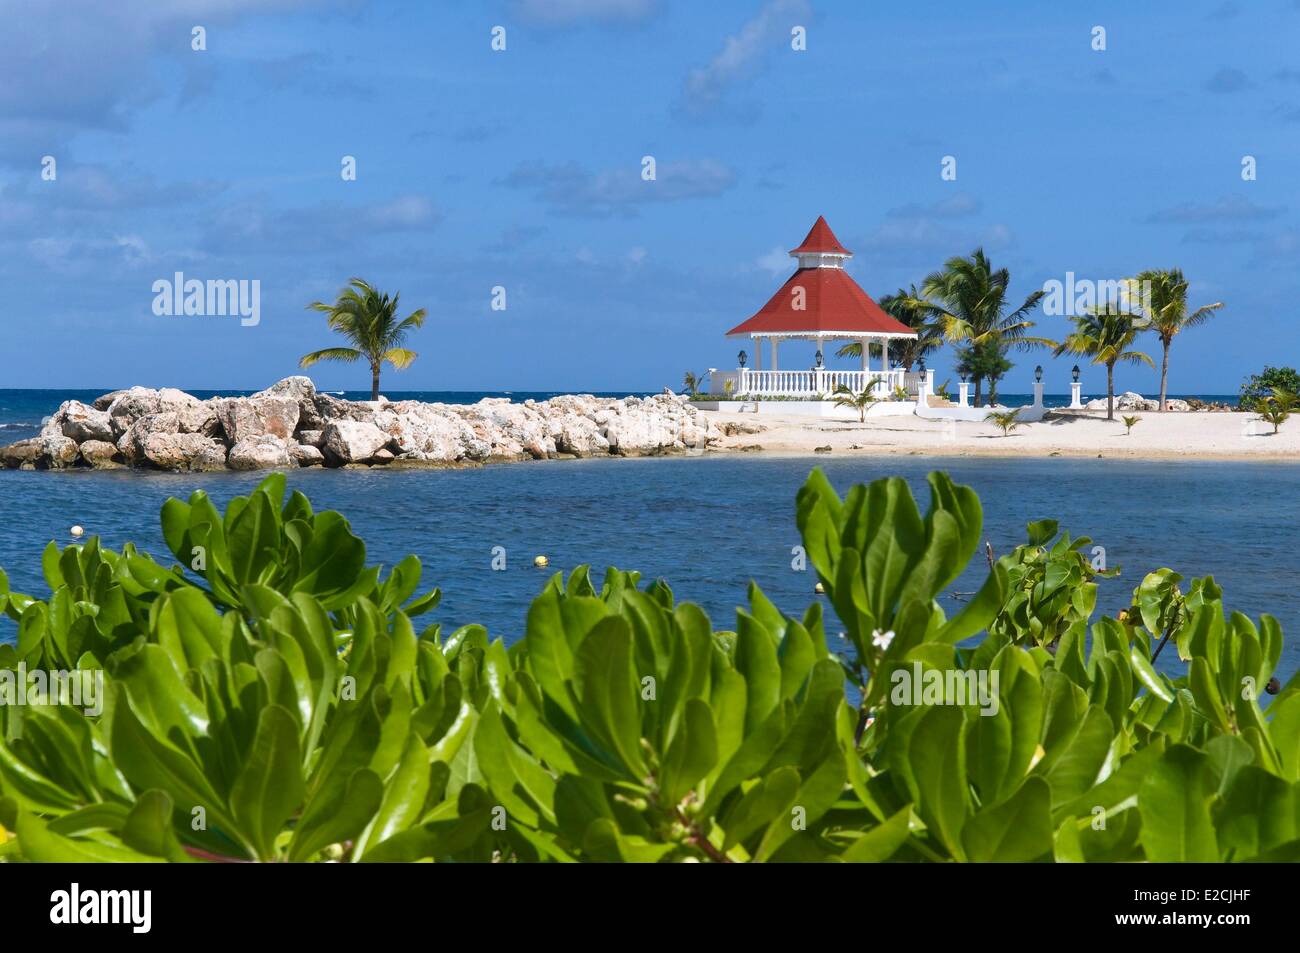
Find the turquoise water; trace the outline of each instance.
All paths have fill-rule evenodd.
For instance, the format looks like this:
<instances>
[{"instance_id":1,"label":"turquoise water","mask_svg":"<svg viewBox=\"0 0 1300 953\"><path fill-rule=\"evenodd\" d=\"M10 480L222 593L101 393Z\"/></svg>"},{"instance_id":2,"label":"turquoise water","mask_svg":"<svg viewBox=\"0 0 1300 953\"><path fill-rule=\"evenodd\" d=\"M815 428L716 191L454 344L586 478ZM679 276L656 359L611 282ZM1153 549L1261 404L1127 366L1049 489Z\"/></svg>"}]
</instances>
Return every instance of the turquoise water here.
<instances>
[{"instance_id":1,"label":"turquoise water","mask_svg":"<svg viewBox=\"0 0 1300 953\"><path fill-rule=\"evenodd\" d=\"M290 485L305 492L317 507L342 510L368 544L371 558L389 565L409 552L421 556L427 583L440 585L445 597L433 617L449 626L478 621L509 642L521 635L528 603L552 571L588 562L599 570L610 564L668 580L678 596L702 604L720 628L731 628L751 577L788 613L799 614L814 596L812 574L791 571L791 548L800 542L794 523L794 495L812 465L822 465L838 488L888 475L902 475L924 501L926 472L941 468L978 491L984 503L985 537L1000 555L1024 540L1024 523L1048 516L1105 547L1108 565L1124 567L1120 577L1102 584L1098 607L1110 615L1129 603L1129 594L1147 571L1166 565L1188 577L1212 574L1224 588L1226 605L1255 617L1265 611L1278 617L1288 637L1279 674L1289 678L1300 661L1300 598L1294 585L1300 528L1300 467L1283 463L1162 462L1074 459L811 458L708 455L704 457L533 462L464 470L388 471L303 470L290 474ZM48 539L69 542L68 527L80 523L115 548L130 539L158 556L168 556L157 525L164 498L202 487L221 503L257 483L256 475L0 471L0 562L17 590L43 594L38 557ZM981 555L954 588L974 591L987 571ZM507 571L491 570L493 546L507 548ZM536 554L549 555L551 571L531 567ZM1160 663L1176 673L1175 653L1165 652ZM0 635L12 639L13 625L5 620ZM945 595L945 609L958 603Z\"/></svg>"}]
</instances>

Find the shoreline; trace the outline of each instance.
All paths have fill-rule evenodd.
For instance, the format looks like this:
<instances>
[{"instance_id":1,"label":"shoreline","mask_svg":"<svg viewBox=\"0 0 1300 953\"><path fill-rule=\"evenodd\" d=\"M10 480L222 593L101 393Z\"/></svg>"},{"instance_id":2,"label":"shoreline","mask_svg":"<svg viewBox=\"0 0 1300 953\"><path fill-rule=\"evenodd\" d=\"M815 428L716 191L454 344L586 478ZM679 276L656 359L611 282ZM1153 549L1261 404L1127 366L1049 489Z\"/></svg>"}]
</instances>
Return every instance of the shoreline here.
<instances>
[{"instance_id":1,"label":"shoreline","mask_svg":"<svg viewBox=\"0 0 1300 953\"><path fill-rule=\"evenodd\" d=\"M935 420L915 417L869 417L864 424L851 413L815 418L775 412L744 413L718 410L701 412L725 435L709 449L723 452L816 457L833 456L931 456L939 458L998 458L1017 457L1173 461L1214 460L1226 462L1300 463L1300 419L1283 425L1276 435L1252 413L1236 411L1197 411L1137 412L1140 420L1127 435L1118 413L1114 421L1106 420L1104 412L1053 411L1041 422L1023 424L1005 437L992 423Z\"/></svg>"}]
</instances>

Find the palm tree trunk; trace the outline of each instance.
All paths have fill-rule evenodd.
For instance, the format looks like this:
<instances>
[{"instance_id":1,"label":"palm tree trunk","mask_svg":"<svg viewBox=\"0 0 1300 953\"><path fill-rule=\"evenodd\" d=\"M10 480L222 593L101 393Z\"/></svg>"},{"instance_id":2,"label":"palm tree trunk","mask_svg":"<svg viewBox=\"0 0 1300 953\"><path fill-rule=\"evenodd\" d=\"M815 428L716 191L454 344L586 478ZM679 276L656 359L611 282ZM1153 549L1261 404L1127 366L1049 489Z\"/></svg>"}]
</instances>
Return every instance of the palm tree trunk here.
<instances>
[{"instance_id":1,"label":"palm tree trunk","mask_svg":"<svg viewBox=\"0 0 1300 953\"><path fill-rule=\"evenodd\" d=\"M1107 363L1107 382L1108 420L1114 421L1114 392L1113 375L1114 363Z\"/></svg>"},{"instance_id":2,"label":"palm tree trunk","mask_svg":"<svg viewBox=\"0 0 1300 953\"><path fill-rule=\"evenodd\" d=\"M982 381L981 377L975 376L974 381L975 387L973 401L973 407L979 408L980 404Z\"/></svg>"},{"instance_id":3,"label":"palm tree trunk","mask_svg":"<svg viewBox=\"0 0 1300 953\"><path fill-rule=\"evenodd\" d=\"M990 377L989 406L992 407L996 405L997 389L998 379L995 377Z\"/></svg>"},{"instance_id":4,"label":"palm tree trunk","mask_svg":"<svg viewBox=\"0 0 1300 953\"><path fill-rule=\"evenodd\" d=\"M1167 388L1167 374L1169 355L1171 340L1166 339L1162 341L1163 345L1163 354L1161 372L1159 399L1159 409L1162 413L1167 410L1166 402Z\"/></svg>"},{"instance_id":5,"label":"palm tree trunk","mask_svg":"<svg viewBox=\"0 0 1300 953\"><path fill-rule=\"evenodd\" d=\"M379 397L380 387L380 365L374 364L371 369L372 371L372 382L371 401L377 401Z\"/></svg>"}]
</instances>

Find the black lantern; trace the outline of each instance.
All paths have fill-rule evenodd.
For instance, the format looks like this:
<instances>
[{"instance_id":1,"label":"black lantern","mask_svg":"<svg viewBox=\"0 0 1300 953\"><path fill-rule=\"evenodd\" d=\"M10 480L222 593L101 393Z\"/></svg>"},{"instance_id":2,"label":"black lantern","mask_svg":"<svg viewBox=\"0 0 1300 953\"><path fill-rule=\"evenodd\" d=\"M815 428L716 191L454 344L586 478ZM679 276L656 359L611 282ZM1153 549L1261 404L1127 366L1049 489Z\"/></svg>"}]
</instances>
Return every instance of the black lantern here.
<instances>
[{"instance_id":1,"label":"black lantern","mask_svg":"<svg viewBox=\"0 0 1300 953\"><path fill-rule=\"evenodd\" d=\"M742 349L738 354L738 359L739 367L743 369L747 363L747 355L746 351Z\"/></svg>"},{"instance_id":2,"label":"black lantern","mask_svg":"<svg viewBox=\"0 0 1300 953\"><path fill-rule=\"evenodd\" d=\"M1080 369L1077 364L1072 367L1072 378L1073 382L1078 383L1080 376Z\"/></svg>"},{"instance_id":3,"label":"black lantern","mask_svg":"<svg viewBox=\"0 0 1300 953\"><path fill-rule=\"evenodd\" d=\"M1043 369L1041 365L1036 365L1034 374L1036 383L1041 383L1043 375Z\"/></svg>"},{"instance_id":4,"label":"black lantern","mask_svg":"<svg viewBox=\"0 0 1300 953\"><path fill-rule=\"evenodd\" d=\"M816 369L822 369L823 365L823 353L819 348L815 355Z\"/></svg>"},{"instance_id":5,"label":"black lantern","mask_svg":"<svg viewBox=\"0 0 1300 953\"><path fill-rule=\"evenodd\" d=\"M920 374L924 376L926 372L925 360L923 356L919 360L918 369Z\"/></svg>"}]
</instances>

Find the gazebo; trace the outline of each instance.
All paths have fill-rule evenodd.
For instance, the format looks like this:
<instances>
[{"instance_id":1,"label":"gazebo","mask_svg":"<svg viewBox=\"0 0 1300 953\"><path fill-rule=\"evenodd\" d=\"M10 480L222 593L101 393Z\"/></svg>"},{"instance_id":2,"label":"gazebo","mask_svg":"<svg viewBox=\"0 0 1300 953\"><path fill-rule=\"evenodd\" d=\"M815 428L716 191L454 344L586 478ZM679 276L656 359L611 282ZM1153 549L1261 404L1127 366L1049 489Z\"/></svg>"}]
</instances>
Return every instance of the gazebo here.
<instances>
[{"instance_id":1,"label":"gazebo","mask_svg":"<svg viewBox=\"0 0 1300 953\"><path fill-rule=\"evenodd\" d=\"M754 343L754 367L748 367L745 352L740 352L739 367L734 378L736 396L814 397L831 393L842 384L857 394L870 387L876 397L886 397L905 384L905 370L890 368L889 345L892 340L917 338L916 332L884 312L844 270L844 262L853 254L838 241L823 217L819 217L802 243L788 253L799 263L796 271L758 312L726 334L730 337L750 337ZM806 370L782 370L779 366L779 344L787 339L814 340L818 351L815 366ZM861 370L830 370L824 367L825 342L856 341L862 343ZM881 356L880 370L871 370L869 363L872 345L879 345ZM770 341L770 367L763 369L763 341ZM721 389L721 380L711 380L711 389ZM723 379L733 377L730 373L714 376Z\"/></svg>"}]
</instances>

